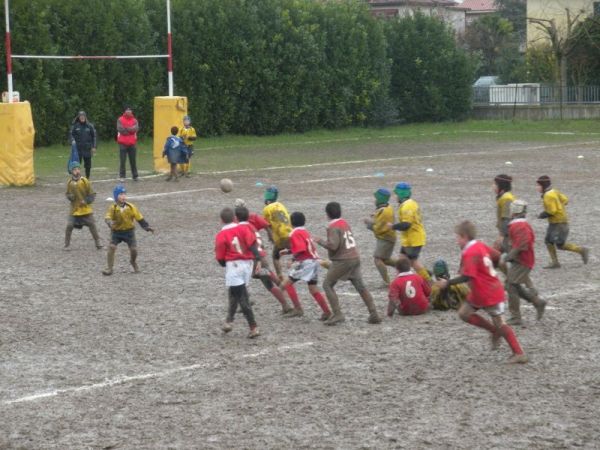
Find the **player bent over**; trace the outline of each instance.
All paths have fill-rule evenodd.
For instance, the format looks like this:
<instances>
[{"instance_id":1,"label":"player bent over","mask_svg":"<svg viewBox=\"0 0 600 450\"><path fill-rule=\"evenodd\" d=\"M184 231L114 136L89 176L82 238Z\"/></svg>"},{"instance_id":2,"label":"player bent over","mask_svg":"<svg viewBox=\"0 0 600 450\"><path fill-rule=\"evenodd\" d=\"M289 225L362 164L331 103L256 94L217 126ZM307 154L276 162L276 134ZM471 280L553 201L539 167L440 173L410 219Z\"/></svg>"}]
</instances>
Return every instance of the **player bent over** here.
<instances>
[{"instance_id":1,"label":"player bent over","mask_svg":"<svg viewBox=\"0 0 600 450\"><path fill-rule=\"evenodd\" d=\"M250 330L247 338L254 338L260 335L249 299L247 286L254 270L260 270L260 255L258 251L255 234L248 227L240 225L234 222L234 211L230 208L224 208L220 214L221 221L224 225L215 238L215 256L220 265L225 268L225 284L228 289L229 301L227 317L222 329L226 333L231 332L235 314L239 306L248 323ZM253 267L256 261L256 269Z\"/></svg>"},{"instance_id":2,"label":"player bent over","mask_svg":"<svg viewBox=\"0 0 600 450\"><path fill-rule=\"evenodd\" d=\"M323 284L323 288L333 313L330 319L325 322L326 325L335 325L345 320L340 308L339 300L334 288L338 280L350 280L365 304L369 312L368 322L372 324L381 324L381 318L377 312L372 296L363 283L360 265L360 257L356 246L356 242L349 225L341 216L342 212L339 202L331 202L326 205L325 211L330 221L327 230L327 240L318 238L314 241L328 250L329 257L331 264Z\"/></svg>"},{"instance_id":3,"label":"player bent over","mask_svg":"<svg viewBox=\"0 0 600 450\"><path fill-rule=\"evenodd\" d=\"M293 309L288 304L281 289L278 284L278 278L269 268L266 258L266 253L262 245L262 240L260 236L259 230L264 229L269 226L264 218L254 213L250 213L245 206L245 202L241 199L236 199L235 204L235 216L240 226L247 226L256 237L256 243L260 258L261 266L260 270L253 273L252 278L260 279L266 289L278 300L282 307L282 312L285 314Z\"/></svg>"},{"instance_id":4,"label":"player bent over","mask_svg":"<svg viewBox=\"0 0 600 450\"><path fill-rule=\"evenodd\" d=\"M431 305L434 310L446 311L450 309L458 310L469 294L469 289L466 283L460 283L448 287L444 289L440 289L435 283L432 287L430 295L430 301ZM441 259L435 262L432 271L436 281L441 280L450 280L450 274L447 263Z\"/></svg>"},{"instance_id":5,"label":"player bent over","mask_svg":"<svg viewBox=\"0 0 600 450\"><path fill-rule=\"evenodd\" d=\"M394 191L397 196L399 204L398 215L399 222L395 224L388 224L388 226L395 230L400 231L401 235L401 253L407 256L411 261L413 269L428 282L430 282L430 276L427 270L418 260L421 251L426 242L426 233L422 221L420 208L417 202L411 198L412 194L412 189L409 183L401 182L396 185Z\"/></svg>"},{"instance_id":6,"label":"player bent over","mask_svg":"<svg viewBox=\"0 0 600 450\"><path fill-rule=\"evenodd\" d=\"M491 334L493 349L498 346L500 337L504 338L514 353L507 363L527 363L528 359L521 347L512 328L503 319L505 294L503 286L498 277L493 265L492 256L496 257L498 253L480 241L476 240L476 228L471 222L465 221L456 226L457 243L462 248L461 263L461 275L450 280L440 280L435 283L442 289L460 283L468 282L471 290L466 302L459 308L458 314L463 321L486 330ZM492 317L492 322L487 320L476 312L481 309L485 310Z\"/></svg>"},{"instance_id":7,"label":"player bent over","mask_svg":"<svg viewBox=\"0 0 600 450\"><path fill-rule=\"evenodd\" d=\"M122 185L117 185L113 191L114 204L109 207L105 216L105 221L111 230L111 242L108 249L107 256L107 267L101 272L106 276L112 275L117 245L121 242L125 242L128 245L130 253L130 261L135 273L139 273L139 268L136 261L138 253L137 248L137 242L135 236L135 221L137 221L144 230L148 232L154 232L135 205L126 201L126 188Z\"/></svg>"},{"instance_id":8,"label":"player bent over","mask_svg":"<svg viewBox=\"0 0 600 450\"><path fill-rule=\"evenodd\" d=\"M293 257L291 269L282 285L284 289L300 280L307 282L309 291L321 309L322 313L320 320L325 321L331 317L331 312L326 300L318 287L318 275L320 270L319 257L310 234L304 227L306 219L303 213L299 212L293 212L290 217L291 223L293 228L289 238L290 242L290 250L285 249L281 251L284 254L291 253ZM284 315L287 317L295 317L303 315L303 310L295 289L290 297L294 305L293 310Z\"/></svg>"},{"instance_id":9,"label":"player bent over","mask_svg":"<svg viewBox=\"0 0 600 450\"><path fill-rule=\"evenodd\" d=\"M280 258L280 251L289 247L289 236L291 229L288 211L284 205L278 201L278 189L274 185L265 190L264 197L264 201L263 216L270 226L267 230L269 239L273 244L272 258L275 271L280 280L283 279Z\"/></svg>"},{"instance_id":10,"label":"player bent over","mask_svg":"<svg viewBox=\"0 0 600 450\"><path fill-rule=\"evenodd\" d=\"M547 219L549 223L545 239L546 245L551 258L551 264L543 268L548 269L560 268L560 264L558 260L557 249L567 251L578 253L582 258L584 264L587 264L589 257L589 249L575 244L566 242L569 232L568 217L566 211L566 206L568 203L568 197L563 193L552 187L550 178L546 175L538 177L536 187L538 191L542 196L544 211L537 217L540 219Z\"/></svg>"},{"instance_id":11,"label":"player bent over","mask_svg":"<svg viewBox=\"0 0 600 450\"><path fill-rule=\"evenodd\" d=\"M92 204L95 199L96 194L92 189L91 184L87 178L81 176L80 163L76 161L71 161L68 168L71 176L67 183L67 187L66 196L71 204L70 213L65 233L65 242L64 246L65 250L69 249L72 233L74 228L80 229L85 226L88 227L93 238L97 249L101 249L102 247L93 215Z\"/></svg>"},{"instance_id":12,"label":"player bent over","mask_svg":"<svg viewBox=\"0 0 600 450\"><path fill-rule=\"evenodd\" d=\"M507 323L514 325L522 325L522 321L520 309L520 297L533 304L537 311L537 320L541 319L544 313L546 302L539 298L538 294L532 283L529 275L534 266L535 257L534 252L535 233L526 219L527 203L521 200L514 200L510 207L512 220L508 224L509 248L507 252L502 254L501 261L508 263L506 286L509 298L509 308L511 316Z\"/></svg>"},{"instance_id":13,"label":"player bent over","mask_svg":"<svg viewBox=\"0 0 600 450\"><path fill-rule=\"evenodd\" d=\"M429 284L419 275L412 270L410 260L404 255L400 255L396 266L398 273L389 288L387 315L391 318L397 309L400 315L420 315L425 313L430 309L429 298L431 289Z\"/></svg>"},{"instance_id":14,"label":"player bent over","mask_svg":"<svg viewBox=\"0 0 600 450\"><path fill-rule=\"evenodd\" d=\"M376 248L374 254L374 263L386 285L390 285L390 279L386 265L395 267L397 261L392 258L394 248L396 241L396 231L389 229L387 224L395 221L393 207L388 203L392 193L384 188L380 188L374 193L376 210L372 217L363 221L368 229L372 231L376 239Z\"/></svg>"}]
</instances>

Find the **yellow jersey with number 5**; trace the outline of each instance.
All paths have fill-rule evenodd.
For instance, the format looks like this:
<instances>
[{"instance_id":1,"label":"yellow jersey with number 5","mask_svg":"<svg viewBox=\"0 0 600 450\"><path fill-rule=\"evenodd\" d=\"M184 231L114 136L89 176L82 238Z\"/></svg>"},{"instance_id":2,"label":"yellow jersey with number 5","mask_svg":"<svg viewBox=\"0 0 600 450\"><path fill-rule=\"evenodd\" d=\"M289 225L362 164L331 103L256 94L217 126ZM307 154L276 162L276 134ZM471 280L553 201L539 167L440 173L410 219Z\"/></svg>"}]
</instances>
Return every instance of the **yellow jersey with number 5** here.
<instances>
[{"instance_id":1,"label":"yellow jersey with number 5","mask_svg":"<svg viewBox=\"0 0 600 450\"><path fill-rule=\"evenodd\" d=\"M263 210L263 216L268 223L270 224L274 243L278 246L286 239L289 237L292 229L291 227L289 214L285 206L279 202L274 202L265 206Z\"/></svg>"},{"instance_id":2,"label":"yellow jersey with number 5","mask_svg":"<svg viewBox=\"0 0 600 450\"><path fill-rule=\"evenodd\" d=\"M404 247L415 247L424 246L426 242L426 233L422 221L420 209L418 204L414 199L409 199L401 203L398 212L399 222L411 223L411 226L407 230L401 231L401 245Z\"/></svg>"}]
</instances>

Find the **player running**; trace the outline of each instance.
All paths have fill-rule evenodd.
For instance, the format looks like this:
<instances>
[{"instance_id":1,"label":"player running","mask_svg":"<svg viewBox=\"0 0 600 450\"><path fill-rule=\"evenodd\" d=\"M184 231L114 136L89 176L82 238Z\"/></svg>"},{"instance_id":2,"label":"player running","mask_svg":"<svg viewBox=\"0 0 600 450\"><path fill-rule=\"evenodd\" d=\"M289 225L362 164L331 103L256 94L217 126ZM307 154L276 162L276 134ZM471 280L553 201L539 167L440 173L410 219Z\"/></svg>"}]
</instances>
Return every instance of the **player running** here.
<instances>
[{"instance_id":1,"label":"player running","mask_svg":"<svg viewBox=\"0 0 600 450\"><path fill-rule=\"evenodd\" d=\"M396 241L396 232L386 225L395 221L393 207L388 203L392 193L384 188L380 188L374 193L376 208L375 212L370 218L363 220L368 229L372 231L376 239L376 246L374 254L374 263L385 284L389 286L390 282L387 266L395 267L397 261L392 258L394 248Z\"/></svg>"},{"instance_id":2,"label":"player running","mask_svg":"<svg viewBox=\"0 0 600 450\"><path fill-rule=\"evenodd\" d=\"M568 197L558 190L553 188L549 176L544 175L537 178L536 185L537 190L542 196L544 211L538 215L538 219L548 219L548 226L545 241L547 248L551 258L551 264L543 268L550 269L560 268L560 264L558 260L557 249L567 251L574 252L580 255L584 264L588 264L589 254L589 248L566 242L569 232L568 218L566 210L566 206L568 203Z\"/></svg>"},{"instance_id":3,"label":"player running","mask_svg":"<svg viewBox=\"0 0 600 450\"><path fill-rule=\"evenodd\" d=\"M508 224L511 219L510 206L514 200L514 196L512 192L512 177L505 174L499 174L494 179L494 191L496 195L497 222L496 226L499 232L499 236L496 247L500 252L507 252L509 248L508 237Z\"/></svg>"},{"instance_id":4,"label":"player running","mask_svg":"<svg viewBox=\"0 0 600 450\"><path fill-rule=\"evenodd\" d=\"M461 261L461 275L449 280L440 280L435 283L442 289L461 283L469 283L471 293L458 311L459 317L464 321L470 324L487 330L492 338L492 346L495 350L498 346L500 337L504 338L512 350L513 354L507 362L512 364L528 362L528 358L524 353L511 327L505 323L503 316L505 295L504 287L498 278L493 264L492 257L497 257L498 253L480 241L476 240L476 229L473 223L465 221L456 226L455 230L458 244L462 250ZM492 322L487 320L476 312L481 309L485 310L492 317Z\"/></svg>"},{"instance_id":5,"label":"player running","mask_svg":"<svg viewBox=\"0 0 600 450\"><path fill-rule=\"evenodd\" d=\"M280 251L289 247L289 235L291 232L290 220L288 210L282 203L278 201L278 196L279 192L276 186L271 186L265 190L264 197L264 201L263 216L269 224L267 231L269 239L273 244L272 257L275 271L280 280L283 280L280 258Z\"/></svg>"}]
</instances>

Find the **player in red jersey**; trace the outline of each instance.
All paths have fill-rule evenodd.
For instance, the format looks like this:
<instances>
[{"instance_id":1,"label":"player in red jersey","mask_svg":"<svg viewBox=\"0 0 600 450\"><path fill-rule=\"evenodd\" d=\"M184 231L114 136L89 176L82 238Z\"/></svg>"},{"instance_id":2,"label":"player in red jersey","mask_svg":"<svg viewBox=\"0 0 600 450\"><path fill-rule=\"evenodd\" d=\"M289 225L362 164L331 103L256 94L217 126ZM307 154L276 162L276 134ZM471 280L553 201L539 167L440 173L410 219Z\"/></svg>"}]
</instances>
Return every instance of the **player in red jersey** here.
<instances>
[{"instance_id":1,"label":"player in red jersey","mask_svg":"<svg viewBox=\"0 0 600 450\"><path fill-rule=\"evenodd\" d=\"M282 249L279 254L286 254L291 253L293 258L289 273L283 283L282 287L285 288L300 280L307 282L309 291L321 309L322 313L320 320L325 321L331 317L331 312L325 298L318 288L318 275L320 270L319 257L310 234L304 227L306 219L303 213L299 212L293 212L290 217L290 221L293 228L289 236L290 249ZM294 290L294 295L290 297L294 305L294 309L285 315L287 317L295 317L303 315L303 309L298 297Z\"/></svg>"},{"instance_id":2,"label":"player in red jersey","mask_svg":"<svg viewBox=\"0 0 600 450\"><path fill-rule=\"evenodd\" d=\"M257 247L255 234L247 227L241 226L234 222L234 211L230 208L224 208L220 214L221 220L224 225L221 231L216 235L215 246L215 256L220 265L226 268L225 283L229 291L229 304L227 317L222 329L225 333L232 331L232 324L239 305L250 327L249 338L254 338L260 335L249 300L248 290L246 286L249 282L256 260L256 270L260 269L260 256Z\"/></svg>"},{"instance_id":3,"label":"player in red jersey","mask_svg":"<svg viewBox=\"0 0 600 450\"><path fill-rule=\"evenodd\" d=\"M493 261L495 251L482 242L476 239L476 227L469 221L465 221L456 226L457 243L462 248L461 265L461 275L450 280L440 280L435 283L442 289L455 284L468 282L471 291L467 299L459 309L458 313L460 318L467 323L484 329L491 333L493 349L498 347L500 336L505 339L514 353L508 363L525 363L529 360L524 353L511 327L505 323L503 316L505 295L504 288L497 276ZM481 309L485 310L492 317L492 322L487 320L476 312Z\"/></svg>"},{"instance_id":4,"label":"player in red jersey","mask_svg":"<svg viewBox=\"0 0 600 450\"><path fill-rule=\"evenodd\" d=\"M418 315L426 313L430 309L429 298L431 291L430 284L418 274L411 270L411 261L404 255L400 255L397 261L396 266L398 273L396 277L392 282L389 289L388 300L389 298L387 313L388 317L392 317L397 309L400 315Z\"/></svg>"},{"instance_id":5,"label":"player in red jersey","mask_svg":"<svg viewBox=\"0 0 600 450\"><path fill-rule=\"evenodd\" d=\"M327 228L327 240L318 239L314 241L327 249L331 263L323 284L323 288L333 312L331 318L324 323L328 325L335 325L345 320L340 307L338 297L334 289L335 284L340 280L350 280L354 287L361 297L369 312L368 324L381 324L381 318L378 313L372 297L363 282L360 266L360 257L356 246L356 242L349 225L341 216L341 205L337 202L331 202L326 205L325 211L330 222Z\"/></svg>"},{"instance_id":6,"label":"player in red jersey","mask_svg":"<svg viewBox=\"0 0 600 450\"><path fill-rule=\"evenodd\" d=\"M508 264L506 284L509 300L509 308L511 316L507 323L514 325L522 325L522 321L520 309L520 297L533 304L537 311L537 320L541 319L544 313L546 302L540 298L530 279L530 273L534 266L535 260L534 251L535 233L526 218L527 204L524 200L514 200L510 206L511 220L508 224L507 232L509 245L507 252L502 255L502 261Z\"/></svg>"},{"instance_id":7,"label":"player in red jersey","mask_svg":"<svg viewBox=\"0 0 600 450\"><path fill-rule=\"evenodd\" d=\"M261 268L253 273L252 278L260 279L266 289L278 300L282 307L282 312L285 314L293 309L289 306L279 285L279 279L269 268L266 257L266 253L262 245L262 240L259 231L268 227L268 222L261 216L255 213L249 213L248 209L244 206L245 202L240 199L236 199L235 204L235 215L239 225L248 227L256 237L256 243L258 251L260 255Z\"/></svg>"}]
</instances>

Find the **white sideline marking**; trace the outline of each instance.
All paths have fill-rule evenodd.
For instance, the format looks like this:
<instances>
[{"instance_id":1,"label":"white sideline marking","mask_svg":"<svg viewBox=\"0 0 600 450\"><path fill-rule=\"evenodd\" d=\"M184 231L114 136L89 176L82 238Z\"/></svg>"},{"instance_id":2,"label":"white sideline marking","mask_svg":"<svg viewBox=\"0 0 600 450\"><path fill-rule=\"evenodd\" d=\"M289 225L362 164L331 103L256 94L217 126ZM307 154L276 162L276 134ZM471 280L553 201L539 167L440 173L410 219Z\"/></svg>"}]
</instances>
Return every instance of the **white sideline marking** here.
<instances>
[{"instance_id":1,"label":"white sideline marking","mask_svg":"<svg viewBox=\"0 0 600 450\"><path fill-rule=\"evenodd\" d=\"M346 165L395 161L411 159L430 159L438 157L459 156L477 156L494 154L498 155L503 153L524 152L535 150L540 150L558 148L564 148L576 146L587 146L600 144L600 141L589 141L587 142L568 143L516 148L475 152L458 152L442 153L430 155L409 155L396 157L345 161L336 161L310 164L296 165L276 166L257 168L236 169L220 171L215 171L195 172L199 175L216 175L280 170L320 167L339 165ZM114 182L119 180L119 178L111 178L113 179L91 180L95 183ZM164 174L151 174L153 175L139 176L140 179L154 178L166 175ZM66 183L55 183L43 184L43 187L62 186ZM227 148L228 147L208 147L207 150L214 149ZM312 143L326 143L331 141L316 141ZM244 146L233 146L230 148L244 148ZM279 145L291 145L296 143L278 144ZM401 136L386 136L389 137L403 137Z\"/></svg>"},{"instance_id":2,"label":"white sideline marking","mask_svg":"<svg viewBox=\"0 0 600 450\"><path fill-rule=\"evenodd\" d=\"M193 371L205 368L211 365L211 363L205 362L161 371L130 376L123 375L97 383L71 387L33 394L10 400L2 401L6 405L35 401L57 396L62 394L77 393L110 387L124 384L129 382L159 378L178 373ZM293 350L313 346L314 342L305 342L296 344L282 345L276 348L264 349L256 353L242 354L240 358L254 358L272 353L273 351L280 352L288 350Z\"/></svg>"},{"instance_id":3,"label":"white sideline marking","mask_svg":"<svg viewBox=\"0 0 600 450\"><path fill-rule=\"evenodd\" d=\"M129 199L137 200L160 197L165 196L183 194L196 192L220 190L216 188L199 188L201 189L184 190L159 193L132 196L128 196Z\"/></svg>"}]
</instances>

